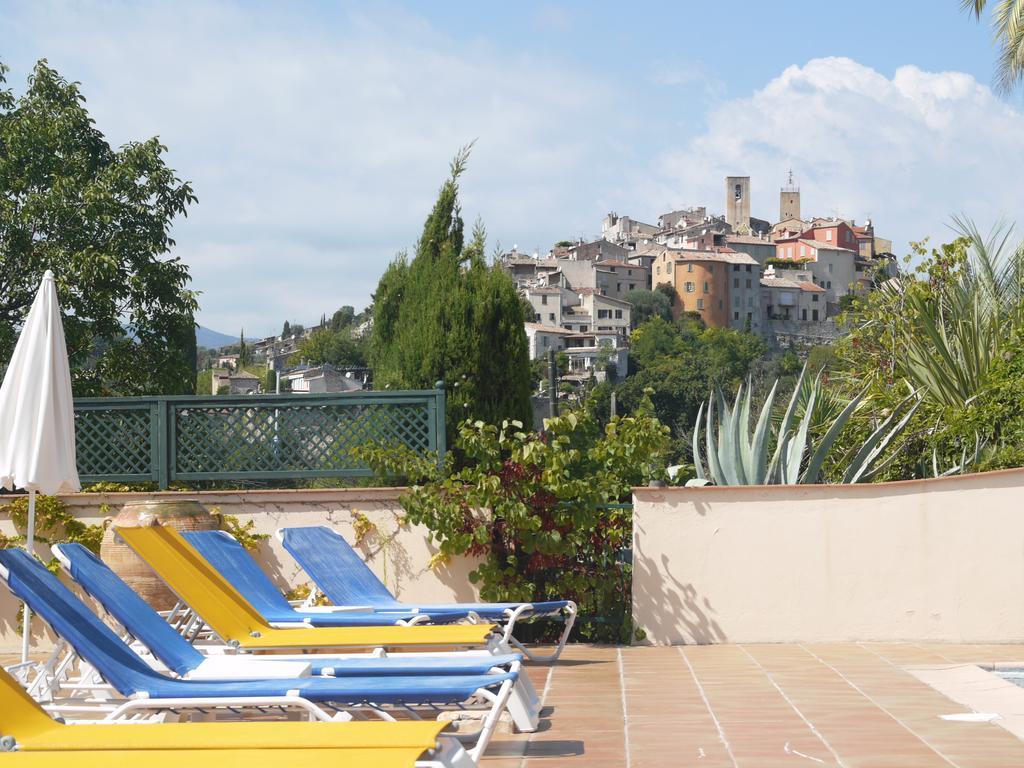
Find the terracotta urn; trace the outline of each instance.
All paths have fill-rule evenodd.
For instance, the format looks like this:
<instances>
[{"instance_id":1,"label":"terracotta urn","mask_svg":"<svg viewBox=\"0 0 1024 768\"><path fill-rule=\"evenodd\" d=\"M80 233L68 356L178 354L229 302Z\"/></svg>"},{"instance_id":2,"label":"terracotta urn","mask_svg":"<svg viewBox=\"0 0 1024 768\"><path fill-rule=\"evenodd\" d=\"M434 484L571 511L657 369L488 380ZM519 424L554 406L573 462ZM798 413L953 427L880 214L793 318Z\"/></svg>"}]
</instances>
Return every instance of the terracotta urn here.
<instances>
[{"instance_id":1,"label":"terracotta urn","mask_svg":"<svg viewBox=\"0 0 1024 768\"><path fill-rule=\"evenodd\" d=\"M184 531L219 529L221 521L220 516L212 514L195 499L168 498L141 500L126 503L118 514L106 521L106 529L101 545L101 559L156 610L170 610L176 602L176 596L137 554L115 534L115 527L135 527L152 525L156 523Z\"/></svg>"}]
</instances>

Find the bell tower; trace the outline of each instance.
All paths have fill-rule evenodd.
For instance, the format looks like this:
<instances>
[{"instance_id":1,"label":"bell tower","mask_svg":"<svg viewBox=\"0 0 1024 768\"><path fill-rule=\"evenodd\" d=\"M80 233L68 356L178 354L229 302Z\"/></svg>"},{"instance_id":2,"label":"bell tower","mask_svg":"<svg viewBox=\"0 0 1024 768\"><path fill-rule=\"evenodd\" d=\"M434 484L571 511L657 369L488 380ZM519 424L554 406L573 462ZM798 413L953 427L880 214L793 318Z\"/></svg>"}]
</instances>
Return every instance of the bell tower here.
<instances>
[{"instance_id":1,"label":"bell tower","mask_svg":"<svg viewBox=\"0 0 1024 768\"><path fill-rule=\"evenodd\" d=\"M795 185L792 170L790 170L788 176L787 184L780 189L780 216L779 221L785 221L789 219L800 219L801 215L800 192L799 187Z\"/></svg>"},{"instance_id":2,"label":"bell tower","mask_svg":"<svg viewBox=\"0 0 1024 768\"><path fill-rule=\"evenodd\" d=\"M749 230L750 222L750 176L728 176L726 180L726 220L734 230Z\"/></svg>"}]
</instances>

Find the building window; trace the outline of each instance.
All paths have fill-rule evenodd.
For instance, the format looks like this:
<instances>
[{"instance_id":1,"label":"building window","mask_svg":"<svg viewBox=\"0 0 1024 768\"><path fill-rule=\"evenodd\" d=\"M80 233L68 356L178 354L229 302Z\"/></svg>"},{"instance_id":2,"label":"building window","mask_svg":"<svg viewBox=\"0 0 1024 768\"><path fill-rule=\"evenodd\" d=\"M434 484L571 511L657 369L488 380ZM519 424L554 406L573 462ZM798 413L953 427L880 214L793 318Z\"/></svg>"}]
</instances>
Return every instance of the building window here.
<instances>
[{"instance_id":1,"label":"building window","mask_svg":"<svg viewBox=\"0 0 1024 768\"><path fill-rule=\"evenodd\" d=\"M579 325L579 329L581 333L586 333L588 330L588 326L584 325Z\"/></svg>"},{"instance_id":2,"label":"building window","mask_svg":"<svg viewBox=\"0 0 1024 768\"><path fill-rule=\"evenodd\" d=\"M826 288L831 289L831 281L827 281Z\"/></svg>"},{"instance_id":3,"label":"building window","mask_svg":"<svg viewBox=\"0 0 1024 768\"><path fill-rule=\"evenodd\" d=\"M742 200L742 185L738 183L734 185L734 195L736 200Z\"/></svg>"},{"instance_id":4,"label":"building window","mask_svg":"<svg viewBox=\"0 0 1024 768\"><path fill-rule=\"evenodd\" d=\"M805 253L806 249L804 245L800 245L800 258L804 258L806 254Z\"/></svg>"},{"instance_id":5,"label":"building window","mask_svg":"<svg viewBox=\"0 0 1024 768\"><path fill-rule=\"evenodd\" d=\"M635 285L634 283L630 283L629 286L629 290L631 290L631 291L635 289Z\"/></svg>"},{"instance_id":6,"label":"building window","mask_svg":"<svg viewBox=\"0 0 1024 768\"><path fill-rule=\"evenodd\" d=\"M551 321L555 321L555 314L553 313L549 313L549 320Z\"/></svg>"},{"instance_id":7,"label":"building window","mask_svg":"<svg viewBox=\"0 0 1024 768\"><path fill-rule=\"evenodd\" d=\"M697 299L697 309L700 310L704 310L704 301L702 298L698 298L700 299Z\"/></svg>"},{"instance_id":8,"label":"building window","mask_svg":"<svg viewBox=\"0 0 1024 768\"><path fill-rule=\"evenodd\" d=\"M549 341L547 337L543 335L542 340L544 348L545 347L549 346Z\"/></svg>"},{"instance_id":9,"label":"building window","mask_svg":"<svg viewBox=\"0 0 1024 768\"><path fill-rule=\"evenodd\" d=\"M548 296L546 295L542 295L541 297L541 301L542 305L547 305L548 301Z\"/></svg>"},{"instance_id":10,"label":"building window","mask_svg":"<svg viewBox=\"0 0 1024 768\"><path fill-rule=\"evenodd\" d=\"M832 230L827 230L826 233L826 241L832 241Z\"/></svg>"},{"instance_id":11,"label":"building window","mask_svg":"<svg viewBox=\"0 0 1024 768\"><path fill-rule=\"evenodd\" d=\"M812 302L817 302L819 301L819 297L817 294L813 294L812 297Z\"/></svg>"},{"instance_id":12,"label":"building window","mask_svg":"<svg viewBox=\"0 0 1024 768\"><path fill-rule=\"evenodd\" d=\"M792 245L787 247L787 252L788 258L792 258L793 256L793 249Z\"/></svg>"},{"instance_id":13,"label":"building window","mask_svg":"<svg viewBox=\"0 0 1024 768\"><path fill-rule=\"evenodd\" d=\"M752 296L748 296L747 301L747 305L748 309L753 307L753 298Z\"/></svg>"},{"instance_id":14,"label":"building window","mask_svg":"<svg viewBox=\"0 0 1024 768\"><path fill-rule=\"evenodd\" d=\"M659 274L660 276L660 265L656 266L656 274Z\"/></svg>"},{"instance_id":15,"label":"building window","mask_svg":"<svg viewBox=\"0 0 1024 768\"><path fill-rule=\"evenodd\" d=\"M739 312L737 311L735 312L734 313L734 320L738 320L739 318Z\"/></svg>"},{"instance_id":16,"label":"building window","mask_svg":"<svg viewBox=\"0 0 1024 768\"><path fill-rule=\"evenodd\" d=\"M718 307L720 310L723 309L723 299L720 298L718 301Z\"/></svg>"},{"instance_id":17,"label":"building window","mask_svg":"<svg viewBox=\"0 0 1024 768\"><path fill-rule=\"evenodd\" d=\"M741 303L741 300L739 296L734 296L733 299L733 306L736 307L740 307Z\"/></svg>"},{"instance_id":18,"label":"building window","mask_svg":"<svg viewBox=\"0 0 1024 768\"><path fill-rule=\"evenodd\" d=\"M693 272L693 264L691 263L689 264L687 264L687 272Z\"/></svg>"},{"instance_id":19,"label":"building window","mask_svg":"<svg viewBox=\"0 0 1024 768\"><path fill-rule=\"evenodd\" d=\"M801 319L804 321L808 320L807 319L807 312L806 308L805 308L801 310Z\"/></svg>"},{"instance_id":20,"label":"building window","mask_svg":"<svg viewBox=\"0 0 1024 768\"><path fill-rule=\"evenodd\" d=\"M738 264L734 264L733 267L733 271L736 272L740 271L740 265Z\"/></svg>"},{"instance_id":21,"label":"building window","mask_svg":"<svg viewBox=\"0 0 1024 768\"><path fill-rule=\"evenodd\" d=\"M749 279L748 277L745 282L745 287L750 290L752 286L750 277Z\"/></svg>"},{"instance_id":22,"label":"building window","mask_svg":"<svg viewBox=\"0 0 1024 768\"><path fill-rule=\"evenodd\" d=\"M745 271L749 273L750 271L751 273L751 265L747 264L749 265L745 265Z\"/></svg>"},{"instance_id":23,"label":"building window","mask_svg":"<svg viewBox=\"0 0 1024 768\"><path fill-rule=\"evenodd\" d=\"M703 286L703 292L708 294L709 290L709 283L706 281L704 281Z\"/></svg>"},{"instance_id":24,"label":"building window","mask_svg":"<svg viewBox=\"0 0 1024 768\"><path fill-rule=\"evenodd\" d=\"M734 278L733 281L733 288L738 289L740 285L740 279L738 278Z\"/></svg>"},{"instance_id":25,"label":"building window","mask_svg":"<svg viewBox=\"0 0 1024 768\"><path fill-rule=\"evenodd\" d=\"M813 309L812 312L812 317L813 321L818 321L819 317L819 312L817 309Z\"/></svg>"},{"instance_id":26,"label":"building window","mask_svg":"<svg viewBox=\"0 0 1024 768\"><path fill-rule=\"evenodd\" d=\"M623 317L623 311L620 309L616 309L615 312L615 318L618 319L622 319Z\"/></svg>"},{"instance_id":27,"label":"building window","mask_svg":"<svg viewBox=\"0 0 1024 768\"><path fill-rule=\"evenodd\" d=\"M686 282L685 285L685 291L689 293L694 292L695 290L695 284L692 282Z\"/></svg>"},{"instance_id":28,"label":"building window","mask_svg":"<svg viewBox=\"0 0 1024 768\"><path fill-rule=\"evenodd\" d=\"M828 265L828 273L831 274L833 273L833 265L834 264L830 263Z\"/></svg>"}]
</instances>

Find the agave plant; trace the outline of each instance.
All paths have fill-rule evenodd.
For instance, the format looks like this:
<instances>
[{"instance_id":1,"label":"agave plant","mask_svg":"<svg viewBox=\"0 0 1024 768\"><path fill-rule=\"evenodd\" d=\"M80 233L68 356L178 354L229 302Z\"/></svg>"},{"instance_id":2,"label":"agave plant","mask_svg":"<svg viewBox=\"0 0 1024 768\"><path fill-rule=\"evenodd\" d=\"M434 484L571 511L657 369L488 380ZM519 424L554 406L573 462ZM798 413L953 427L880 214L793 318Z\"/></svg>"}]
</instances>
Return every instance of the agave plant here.
<instances>
[{"instance_id":1,"label":"agave plant","mask_svg":"<svg viewBox=\"0 0 1024 768\"><path fill-rule=\"evenodd\" d=\"M822 468L838 437L863 398L863 393L856 396L832 419L828 428L816 444L811 444L811 430L816 403L825 396L820 372L806 389L807 369L805 364L775 435L775 447L769 459L769 445L773 436L771 415L778 384L777 379L760 410L756 423L751 430L752 393L749 380L746 389L741 385L731 407L719 389L699 409L693 436L693 451L697 480L692 484L743 485L817 483ZM921 402L916 393L912 393L884 419L851 457L843 478L843 483L853 483L868 479L873 473L872 467L878 458L906 426ZM796 417L802 392L806 394L801 416ZM707 470L701 455L702 430Z\"/></svg>"}]
</instances>

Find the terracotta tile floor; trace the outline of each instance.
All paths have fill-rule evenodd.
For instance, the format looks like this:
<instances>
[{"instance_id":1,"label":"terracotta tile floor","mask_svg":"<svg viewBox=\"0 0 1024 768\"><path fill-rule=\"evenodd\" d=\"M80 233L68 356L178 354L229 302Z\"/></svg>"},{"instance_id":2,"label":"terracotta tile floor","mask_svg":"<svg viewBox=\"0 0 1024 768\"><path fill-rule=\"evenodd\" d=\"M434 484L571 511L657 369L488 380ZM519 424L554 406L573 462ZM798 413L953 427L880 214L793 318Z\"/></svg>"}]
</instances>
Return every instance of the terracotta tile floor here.
<instances>
[{"instance_id":1,"label":"terracotta tile floor","mask_svg":"<svg viewBox=\"0 0 1024 768\"><path fill-rule=\"evenodd\" d=\"M751 768L838 766L849 768L1010 768L1024 765L1024 742L994 722L952 722L939 717L969 711L908 672L914 666L1024 662L1024 645L967 645L848 643L658 647L569 646L560 662L552 667L534 665L529 672L544 697L545 708L541 731L532 735L497 736L482 763L487 768L519 768L696 766L700 768Z\"/></svg>"}]
</instances>

